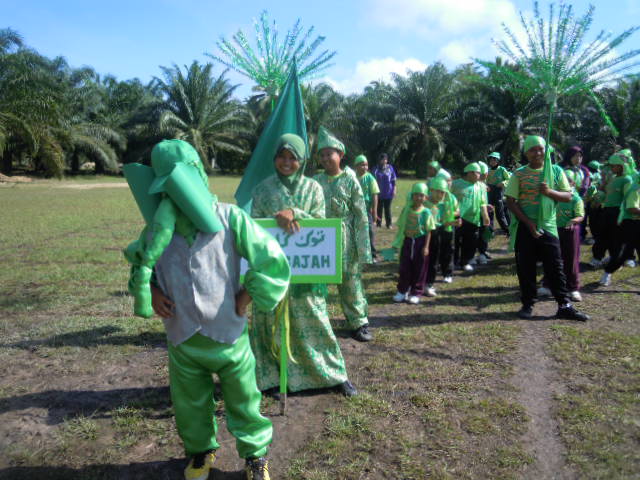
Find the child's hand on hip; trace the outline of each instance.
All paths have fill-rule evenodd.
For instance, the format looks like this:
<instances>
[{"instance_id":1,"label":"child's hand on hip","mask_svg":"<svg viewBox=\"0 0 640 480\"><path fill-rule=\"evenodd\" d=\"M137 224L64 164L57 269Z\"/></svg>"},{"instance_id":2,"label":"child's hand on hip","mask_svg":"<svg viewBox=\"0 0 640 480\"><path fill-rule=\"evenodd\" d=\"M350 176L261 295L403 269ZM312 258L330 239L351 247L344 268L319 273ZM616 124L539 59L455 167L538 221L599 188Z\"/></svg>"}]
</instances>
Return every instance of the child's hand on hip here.
<instances>
[{"instance_id":1,"label":"child's hand on hip","mask_svg":"<svg viewBox=\"0 0 640 480\"><path fill-rule=\"evenodd\" d=\"M235 299L236 303L235 306L236 314L239 316L246 316L247 306L251 303L252 299L246 289L242 289L236 294Z\"/></svg>"}]
</instances>

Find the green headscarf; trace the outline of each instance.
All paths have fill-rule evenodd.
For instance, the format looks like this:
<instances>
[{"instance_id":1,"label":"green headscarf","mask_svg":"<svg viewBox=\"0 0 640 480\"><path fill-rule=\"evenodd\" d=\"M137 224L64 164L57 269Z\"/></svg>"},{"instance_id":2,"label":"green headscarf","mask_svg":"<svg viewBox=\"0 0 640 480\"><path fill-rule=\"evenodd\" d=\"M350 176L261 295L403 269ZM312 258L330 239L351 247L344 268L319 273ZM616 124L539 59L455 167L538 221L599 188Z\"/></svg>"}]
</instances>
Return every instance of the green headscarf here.
<instances>
[{"instance_id":1,"label":"green headscarf","mask_svg":"<svg viewBox=\"0 0 640 480\"><path fill-rule=\"evenodd\" d=\"M354 166L356 166L360 164L361 163L366 162L368 163L366 156L361 154L356 157L354 161Z\"/></svg>"},{"instance_id":2,"label":"green headscarf","mask_svg":"<svg viewBox=\"0 0 640 480\"><path fill-rule=\"evenodd\" d=\"M411 190L411 194L420 193L426 195L428 195L428 188L426 183L422 182L418 182L413 185Z\"/></svg>"},{"instance_id":3,"label":"green headscarf","mask_svg":"<svg viewBox=\"0 0 640 480\"><path fill-rule=\"evenodd\" d=\"M325 148L332 148L341 152L345 154L345 148L343 143L338 140L335 136L324 127L320 126L318 134L318 142L317 147L318 151L319 151Z\"/></svg>"},{"instance_id":4,"label":"green headscarf","mask_svg":"<svg viewBox=\"0 0 640 480\"><path fill-rule=\"evenodd\" d=\"M429 189L434 190L438 190L446 192L449 192L449 188L447 180L445 178L436 176L436 177L432 178L429 183Z\"/></svg>"},{"instance_id":5,"label":"green headscarf","mask_svg":"<svg viewBox=\"0 0 640 480\"><path fill-rule=\"evenodd\" d=\"M546 147L546 142L543 137L531 135L526 137L524 144L523 151L526 152L532 148L538 146L540 146L544 148Z\"/></svg>"},{"instance_id":6,"label":"green headscarf","mask_svg":"<svg viewBox=\"0 0 640 480\"><path fill-rule=\"evenodd\" d=\"M274 161L281 151L285 149L292 153L296 159L300 162L300 167L294 174L287 176L282 175L276 168L276 173L279 179L288 190L292 193L302 179L307 157L306 145L303 139L295 134L289 133L283 135L279 138Z\"/></svg>"},{"instance_id":7,"label":"green headscarf","mask_svg":"<svg viewBox=\"0 0 640 480\"><path fill-rule=\"evenodd\" d=\"M464 173L473 172L477 172L481 173L481 168L479 164L480 163L475 162L473 163L471 163L466 166L463 171Z\"/></svg>"}]
</instances>

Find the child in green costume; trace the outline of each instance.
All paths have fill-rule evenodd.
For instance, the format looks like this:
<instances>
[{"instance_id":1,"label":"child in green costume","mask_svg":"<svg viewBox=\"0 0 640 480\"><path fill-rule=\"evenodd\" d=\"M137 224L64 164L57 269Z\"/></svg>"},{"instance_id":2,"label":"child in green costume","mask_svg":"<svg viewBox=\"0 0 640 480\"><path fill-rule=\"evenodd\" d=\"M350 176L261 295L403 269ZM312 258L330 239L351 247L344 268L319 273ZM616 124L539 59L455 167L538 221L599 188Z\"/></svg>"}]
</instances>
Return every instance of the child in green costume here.
<instances>
[{"instance_id":1,"label":"child in green costume","mask_svg":"<svg viewBox=\"0 0 640 480\"><path fill-rule=\"evenodd\" d=\"M366 209L362 189L354 175L349 174L339 167L345 151L344 145L328 131L321 126L318 135L318 149L320 161L326 171L313 177L323 188L327 218L341 218L343 227L343 244L342 283L338 285L339 298L348 326L357 341L370 341L373 337L369 331L368 306L362 283L362 265L372 262Z\"/></svg>"},{"instance_id":2,"label":"child in green costume","mask_svg":"<svg viewBox=\"0 0 640 480\"><path fill-rule=\"evenodd\" d=\"M375 237L374 224L378 221L377 213L378 199L380 191L376 178L368 171L368 161L365 155L358 155L354 161L354 165L356 172L358 181L362 189L368 216L369 228L369 235L373 262L375 263L377 254L374 243Z\"/></svg>"},{"instance_id":3,"label":"child in green costume","mask_svg":"<svg viewBox=\"0 0 640 480\"><path fill-rule=\"evenodd\" d=\"M152 309L163 318L168 340L170 388L178 431L190 460L184 472L186 480L203 480L209 477L217 448L213 372L219 377L225 402L228 429L235 437L238 454L246 460L247 479L269 479L268 466L265 456L272 437L272 422L259 414L261 395L256 386L255 363L248 339L246 309L252 299L258 308L268 311L274 309L287 291L290 273L286 258L278 243L238 207L217 202L215 197L202 190L197 198L192 189L203 189L206 183L183 183L198 156L192 146L180 140L164 140L152 150L152 167L157 174L159 165L185 165L184 158L192 159L189 166L171 170L164 176L156 179L153 189L173 202L175 227L155 264L155 276L151 288ZM202 231L191 219L193 208L201 207L215 218L213 232ZM244 288L239 283L241 257L247 258L250 267L245 275ZM205 205L190 205L204 199Z\"/></svg>"}]
</instances>

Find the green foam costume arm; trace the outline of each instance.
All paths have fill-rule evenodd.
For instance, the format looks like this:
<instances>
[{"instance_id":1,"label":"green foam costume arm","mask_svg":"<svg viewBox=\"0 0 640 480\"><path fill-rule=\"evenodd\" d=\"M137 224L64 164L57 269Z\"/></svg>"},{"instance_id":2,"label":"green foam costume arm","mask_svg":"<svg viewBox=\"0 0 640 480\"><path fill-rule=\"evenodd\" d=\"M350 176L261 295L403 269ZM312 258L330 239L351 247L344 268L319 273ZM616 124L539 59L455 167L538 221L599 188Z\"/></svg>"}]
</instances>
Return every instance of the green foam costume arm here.
<instances>
[{"instance_id":1,"label":"green foam costume arm","mask_svg":"<svg viewBox=\"0 0 640 480\"><path fill-rule=\"evenodd\" d=\"M242 210L233 205L229 217L229 226L233 234L236 248L241 256L247 259L250 268L245 275L244 283L245 287L255 303L257 309L263 311L272 311L286 294L289 285L290 275L290 268L286 257L277 241Z\"/></svg>"}]
</instances>

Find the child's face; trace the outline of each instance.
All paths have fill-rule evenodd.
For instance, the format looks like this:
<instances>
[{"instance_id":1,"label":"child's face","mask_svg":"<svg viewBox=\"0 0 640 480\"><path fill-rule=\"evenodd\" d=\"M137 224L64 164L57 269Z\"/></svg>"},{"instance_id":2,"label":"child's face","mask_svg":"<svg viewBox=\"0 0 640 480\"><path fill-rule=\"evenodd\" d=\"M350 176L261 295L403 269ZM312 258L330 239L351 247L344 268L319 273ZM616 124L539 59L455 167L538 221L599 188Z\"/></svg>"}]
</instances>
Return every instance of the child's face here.
<instances>
[{"instance_id":1,"label":"child's face","mask_svg":"<svg viewBox=\"0 0 640 480\"><path fill-rule=\"evenodd\" d=\"M275 168L280 174L284 176L288 176L292 175L296 173L300 167L300 162L290 151L286 149L282 149L278 154L275 159Z\"/></svg>"},{"instance_id":2,"label":"child's face","mask_svg":"<svg viewBox=\"0 0 640 480\"><path fill-rule=\"evenodd\" d=\"M416 208L422 206L426 199L426 196L422 193L413 193L412 195L413 207Z\"/></svg>"},{"instance_id":3,"label":"child's face","mask_svg":"<svg viewBox=\"0 0 640 480\"><path fill-rule=\"evenodd\" d=\"M545 149L541 146L536 146L529 149L525 154L529 162L529 166L534 169L537 169L543 166L544 161L544 157Z\"/></svg>"},{"instance_id":4,"label":"child's face","mask_svg":"<svg viewBox=\"0 0 640 480\"><path fill-rule=\"evenodd\" d=\"M472 171L470 171L466 173L466 179L468 182L475 183L480 179L480 172Z\"/></svg>"},{"instance_id":5,"label":"child's face","mask_svg":"<svg viewBox=\"0 0 640 480\"><path fill-rule=\"evenodd\" d=\"M428 166L427 169L427 176L431 178L432 177L433 177L437 174L437 170L433 167L432 166Z\"/></svg>"},{"instance_id":6,"label":"child's face","mask_svg":"<svg viewBox=\"0 0 640 480\"><path fill-rule=\"evenodd\" d=\"M363 176L368 170L368 162L365 161L358 164L355 168L358 176Z\"/></svg>"},{"instance_id":7,"label":"child's face","mask_svg":"<svg viewBox=\"0 0 640 480\"><path fill-rule=\"evenodd\" d=\"M494 157L488 157L488 162L491 168L495 168L498 164L498 162L496 158Z\"/></svg>"},{"instance_id":8,"label":"child's face","mask_svg":"<svg viewBox=\"0 0 640 480\"><path fill-rule=\"evenodd\" d=\"M571 158L570 160L572 165L574 166L578 166L582 163L582 159L583 159L582 153L578 152L576 152Z\"/></svg>"},{"instance_id":9,"label":"child's face","mask_svg":"<svg viewBox=\"0 0 640 480\"><path fill-rule=\"evenodd\" d=\"M431 190L431 196L434 202L437 203L441 202L444 198L445 192L441 190L437 190L433 189L435 190Z\"/></svg>"},{"instance_id":10,"label":"child's face","mask_svg":"<svg viewBox=\"0 0 640 480\"><path fill-rule=\"evenodd\" d=\"M340 172L340 162L344 154L335 149L331 148L324 148L319 152L320 156L320 161L323 167L328 175L335 175Z\"/></svg>"}]
</instances>

